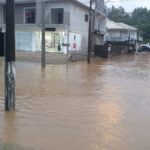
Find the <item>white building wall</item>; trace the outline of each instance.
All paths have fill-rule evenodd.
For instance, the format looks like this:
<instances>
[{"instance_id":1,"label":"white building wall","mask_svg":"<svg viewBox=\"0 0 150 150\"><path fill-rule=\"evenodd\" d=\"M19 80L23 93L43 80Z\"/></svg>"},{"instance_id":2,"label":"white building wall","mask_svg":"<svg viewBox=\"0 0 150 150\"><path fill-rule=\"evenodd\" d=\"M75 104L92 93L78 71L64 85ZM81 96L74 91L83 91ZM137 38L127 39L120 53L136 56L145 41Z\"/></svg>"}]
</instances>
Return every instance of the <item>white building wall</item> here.
<instances>
[{"instance_id":1,"label":"white building wall","mask_svg":"<svg viewBox=\"0 0 150 150\"><path fill-rule=\"evenodd\" d=\"M46 20L46 24L52 25L51 24L51 8L64 8L64 13L69 13L70 19L69 24L62 29L64 31L69 30L70 33L75 33L81 35L81 51L87 53L88 45L88 36L89 22L85 22L85 16L86 14L89 15L89 11L88 8L84 7L74 4L71 2L60 2L62 1L56 2L51 2L53 1L46 3L46 13L45 11L46 17L45 15ZM39 31L30 30L30 26L29 25L29 30L21 30L16 32L16 49L20 50L31 51L37 51L41 49L40 47L41 40L39 43L39 38L41 39L41 35L37 33L40 33L40 28ZM37 23L38 24L34 25L40 27L41 21L41 5L40 0L37 0L37 2L39 1L36 6L37 11L36 15L37 15L36 21L37 19ZM0 23L2 18L1 16L3 11L2 10L0 6ZM57 25L55 30L59 29L59 25Z\"/></svg>"},{"instance_id":2,"label":"white building wall","mask_svg":"<svg viewBox=\"0 0 150 150\"><path fill-rule=\"evenodd\" d=\"M46 19L45 17L46 21L46 24L51 24L51 9L54 8L63 8L64 10L64 16L67 12L69 15L70 10L69 5L70 7L70 3L66 2L59 2L55 1L57 2L50 2L46 3L46 6L45 11L46 9L45 13Z\"/></svg>"},{"instance_id":3,"label":"white building wall","mask_svg":"<svg viewBox=\"0 0 150 150\"><path fill-rule=\"evenodd\" d=\"M3 5L0 5L0 24L3 24L4 22L4 16Z\"/></svg>"},{"instance_id":4,"label":"white building wall","mask_svg":"<svg viewBox=\"0 0 150 150\"><path fill-rule=\"evenodd\" d=\"M119 30L109 30L106 35L106 41L109 40L107 41L111 40L115 41L113 40L120 41L127 41L130 37L130 40L137 40L137 31L133 31Z\"/></svg>"},{"instance_id":5,"label":"white building wall","mask_svg":"<svg viewBox=\"0 0 150 150\"><path fill-rule=\"evenodd\" d=\"M81 35L81 50L83 53L87 53L88 47L88 36L89 22L85 22L85 16L86 14L89 15L88 9L77 6L76 5L70 4L70 31L73 32L77 33Z\"/></svg>"},{"instance_id":6,"label":"white building wall","mask_svg":"<svg viewBox=\"0 0 150 150\"><path fill-rule=\"evenodd\" d=\"M137 31L131 31L130 33L130 37L133 39L137 40Z\"/></svg>"},{"instance_id":7,"label":"white building wall","mask_svg":"<svg viewBox=\"0 0 150 150\"><path fill-rule=\"evenodd\" d=\"M121 37L121 35L120 31L109 31L109 34L111 38L116 38Z\"/></svg>"},{"instance_id":8,"label":"white building wall","mask_svg":"<svg viewBox=\"0 0 150 150\"><path fill-rule=\"evenodd\" d=\"M88 33L89 23L87 22L85 22L85 16L86 14L89 15L89 12L87 8L78 6L70 2L59 2L55 1L57 2L50 2L46 4L46 14L45 12L46 18L46 22L47 26L49 23L51 27L55 26L51 24L51 9L54 8L64 8L64 15L68 14L66 15L70 18L65 19L64 17L65 20L69 20L68 23L64 22L64 29L60 30L61 29L61 25L57 25L56 27L56 31L62 31L66 33L64 34L67 34L67 30L69 30L70 34L73 33L78 34L76 35L81 35L81 49L80 49L84 54L84 52L87 53L88 45Z\"/></svg>"}]
</instances>

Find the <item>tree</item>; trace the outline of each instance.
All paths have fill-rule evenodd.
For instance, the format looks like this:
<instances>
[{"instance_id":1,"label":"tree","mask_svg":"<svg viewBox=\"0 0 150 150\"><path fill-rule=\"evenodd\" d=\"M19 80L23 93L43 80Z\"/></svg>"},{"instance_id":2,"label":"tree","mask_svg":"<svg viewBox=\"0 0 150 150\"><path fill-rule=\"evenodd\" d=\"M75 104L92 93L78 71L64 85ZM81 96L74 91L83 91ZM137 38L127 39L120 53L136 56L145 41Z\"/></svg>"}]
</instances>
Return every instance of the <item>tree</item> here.
<instances>
[{"instance_id":1,"label":"tree","mask_svg":"<svg viewBox=\"0 0 150 150\"><path fill-rule=\"evenodd\" d=\"M126 23L129 22L130 18L129 14L125 12L125 11L123 7L115 8L113 5L112 7L109 11L108 14L108 18L109 18L114 21L118 22L122 22Z\"/></svg>"},{"instance_id":2,"label":"tree","mask_svg":"<svg viewBox=\"0 0 150 150\"><path fill-rule=\"evenodd\" d=\"M125 8L119 7L120 8L115 8L113 5L112 7L109 11L108 14L108 18L116 22L122 22L133 26L144 32L144 40L146 41L150 41L150 10L149 10L146 8L142 8L142 7L134 9L132 13L131 14L130 16L128 12L127 14L124 9Z\"/></svg>"}]
</instances>

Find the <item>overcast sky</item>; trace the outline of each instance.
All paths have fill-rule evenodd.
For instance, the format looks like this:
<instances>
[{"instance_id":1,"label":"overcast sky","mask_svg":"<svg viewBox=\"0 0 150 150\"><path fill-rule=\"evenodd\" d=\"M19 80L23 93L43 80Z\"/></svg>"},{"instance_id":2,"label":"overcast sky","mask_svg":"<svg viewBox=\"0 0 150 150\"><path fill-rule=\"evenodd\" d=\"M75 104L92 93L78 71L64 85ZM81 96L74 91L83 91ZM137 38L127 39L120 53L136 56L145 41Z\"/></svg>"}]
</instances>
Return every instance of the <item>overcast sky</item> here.
<instances>
[{"instance_id":1,"label":"overcast sky","mask_svg":"<svg viewBox=\"0 0 150 150\"><path fill-rule=\"evenodd\" d=\"M127 12L131 12L134 8L141 7L148 7L146 8L150 9L150 0L109 0L112 1L106 4L108 5L106 6L111 7L111 5L115 5L113 6L117 7L121 6L124 7Z\"/></svg>"},{"instance_id":2,"label":"overcast sky","mask_svg":"<svg viewBox=\"0 0 150 150\"><path fill-rule=\"evenodd\" d=\"M134 8L141 7L148 7L146 8L150 9L150 0L109 0L109 2L107 4L108 7L111 7L113 5L116 7L122 6L127 12L132 12L130 11L134 10ZM89 1L90 0L78 0L81 1L87 4ZM104 0L106 1L108 0Z\"/></svg>"}]
</instances>

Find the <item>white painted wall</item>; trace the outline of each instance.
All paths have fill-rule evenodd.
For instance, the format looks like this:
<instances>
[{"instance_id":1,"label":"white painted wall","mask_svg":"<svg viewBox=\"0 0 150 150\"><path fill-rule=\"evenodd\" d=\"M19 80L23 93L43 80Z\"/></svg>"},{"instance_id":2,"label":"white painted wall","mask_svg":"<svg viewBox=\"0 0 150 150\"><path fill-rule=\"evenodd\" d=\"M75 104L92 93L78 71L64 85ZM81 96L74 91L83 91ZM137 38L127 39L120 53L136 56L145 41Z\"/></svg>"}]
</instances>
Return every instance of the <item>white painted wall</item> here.
<instances>
[{"instance_id":1,"label":"white painted wall","mask_svg":"<svg viewBox=\"0 0 150 150\"><path fill-rule=\"evenodd\" d=\"M89 11L88 8L73 4L72 2L57 1L53 2L51 1L47 3L46 4L46 10L45 14L46 22L50 27L51 25L51 8L64 8L64 15L66 16L65 20L65 24L66 22L69 24L61 25L56 25L56 30L63 31L67 31L68 29L70 33L75 33L80 35L81 37L81 52L86 53L87 53L88 45L88 36L89 22L86 22L85 20L85 16L86 14L89 15ZM40 50L40 46L39 41L41 37L40 33L40 30L38 31L31 30L29 25L29 30L21 30L16 32L16 47L18 50L35 51ZM40 0L38 0L36 1L40 3L37 3L36 7L37 11L36 13L37 17L36 20L37 20L37 24L34 26L38 26L40 27L41 21L41 5ZM102 30L104 30L105 26L104 18L102 18L98 20L97 25ZM0 8L0 22L3 21L1 16L3 12L1 6ZM64 26L63 27L63 28L60 27Z\"/></svg>"},{"instance_id":2,"label":"white painted wall","mask_svg":"<svg viewBox=\"0 0 150 150\"><path fill-rule=\"evenodd\" d=\"M95 19L95 29L99 31L106 32L106 17L103 16L99 14L96 14Z\"/></svg>"},{"instance_id":3,"label":"white painted wall","mask_svg":"<svg viewBox=\"0 0 150 150\"><path fill-rule=\"evenodd\" d=\"M68 2L59 2L55 1L57 2L50 2L46 4L46 14L45 12L46 18L46 24L51 24L51 8L64 8L64 15L66 16L66 20L64 16L64 29L61 31L65 31L69 30L70 33L75 33L81 35L81 50L83 53L87 53L88 43L88 31L89 23L87 22L85 22L85 16L86 14L89 15L89 12L87 8L78 6L73 4L74 3ZM56 25L56 29L57 31L59 30L59 26L62 26L60 25ZM68 17L70 18L67 18Z\"/></svg>"},{"instance_id":4,"label":"white painted wall","mask_svg":"<svg viewBox=\"0 0 150 150\"><path fill-rule=\"evenodd\" d=\"M71 4L70 5L70 31L76 33L80 34L82 38L81 41L81 50L83 53L87 53L88 45L88 33L89 23L87 22L85 22L85 15L88 14L89 14L88 9L84 8Z\"/></svg>"},{"instance_id":5,"label":"white painted wall","mask_svg":"<svg viewBox=\"0 0 150 150\"><path fill-rule=\"evenodd\" d=\"M137 40L137 31L131 31L130 34L131 40L132 38Z\"/></svg>"},{"instance_id":6,"label":"white painted wall","mask_svg":"<svg viewBox=\"0 0 150 150\"><path fill-rule=\"evenodd\" d=\"M46 3L46 8L45 6L46 11L45 12L46 20L46 24L51 24L51 9L54 8L63 8L64 10L64 14L66 17L66 14L69 14L70 10L69 5L70 7L70 3L66 2L59 2L55 1L57 2L50 2ZM65 22L65 17L64 19Z\"/></svg>"},{"instance_id":7,"label":"white painted wall","mask_svg":"<svg viewBox=\"0 0 150 150\"><path fill-rule=\"evenodd\" d=\"M120 37L121 39L121 32L120 31L116 31L112 30L114 31L109 31L110 38L119 38Z\"/></svg>"},{"instance_id":8,"label":"white painted wall","mask_svg":"<svg viewBox=\"0 0 150 150\"><path fill-rule=\"evenodd\" d=\"M3 5L0 5L0 24L3 24L4 22L4 16Z\"/></svg>"},{"instance_id":9,"label":"white painted wall","mask_svg":"<svg viewBox=\"0 0 150 150\"><path fill-rule=\"evenodd\" d=\"M118 41L120 37L120 41L127 40L128 40L128 39L130 35L130 39L137 40L137 31L126 31L120 30L122 31L118 30L110 30L107 32L106 39L113 39L113 40L118 38Z\"/></svg>"}]
</instances>

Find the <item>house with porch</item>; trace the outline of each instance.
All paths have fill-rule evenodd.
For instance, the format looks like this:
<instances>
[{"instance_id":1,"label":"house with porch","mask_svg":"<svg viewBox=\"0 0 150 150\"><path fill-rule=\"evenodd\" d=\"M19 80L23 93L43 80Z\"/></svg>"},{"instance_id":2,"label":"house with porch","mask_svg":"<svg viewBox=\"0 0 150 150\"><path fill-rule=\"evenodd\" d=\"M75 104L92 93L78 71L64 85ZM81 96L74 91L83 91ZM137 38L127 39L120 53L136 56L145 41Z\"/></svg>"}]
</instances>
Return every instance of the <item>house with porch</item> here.
<instances>
[{"instance_id":1,"label":"house with porch","mask_svg":"<svg viewBox=\"0 0 150 150\"><path fill-rule=\"evenodd\" d=\"M142 41L143 40L142 36L138 30L137 28L131 26L124 23L119 22L119 23L112 21L108 19L107 18L107 23L106 27L107 29L107 33L105 37L105 41L108 42L126 42L130 44L134 44L138 41Z\"/></svg>"},{"instance_id":2,"label":"house with porch","mask_svg":"<svg viewBox=\"0 0 150 150\"><path fill-rule=\"evenodd\" d=\"M107 23L106 28L107 28L107 32L105 36L105 41L110 47L111 45L110 52L108 52L112 55L117 55L123 53L133 53L136 49L137 44L143 40L141 32L136 28L131 26L124 23L118 22L118 23L111 20L107 19Z\"/></svg>"},{"instance_id":3,"label":"house with porch","mask_svg":"<svg viewBox=\"0 0 150 150\"><path fill-rule=\"evenodd\" d=\"M85 4L77 0L44 0L45 4L45 9L44 7L45 15L45 34L46 44L45 44L47 52L61 52L65 54L67 53L67 49L71 52L79 52L84 55L87 55L88 43L89 16L89 7ZM16 34L16 49L24 51L33 51L31 52L41 51L41 42L42 20L42 4L43 0L15 0L15 12ZM103 5L104 0L98 0L96 7L95 15L95 19L93 19L95 23L93 30L97 38L95 43L103 43L104 39L105 23L105 11ZM5 32L5 0L0 0L0 30ZM67 48L66 44L69 43L68 48Z\"/></svg>"}]
</instances>

